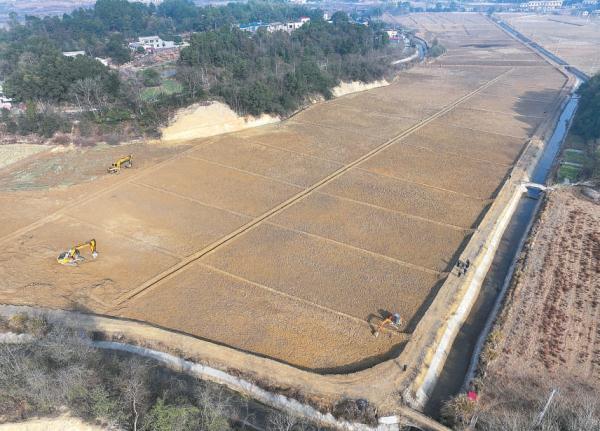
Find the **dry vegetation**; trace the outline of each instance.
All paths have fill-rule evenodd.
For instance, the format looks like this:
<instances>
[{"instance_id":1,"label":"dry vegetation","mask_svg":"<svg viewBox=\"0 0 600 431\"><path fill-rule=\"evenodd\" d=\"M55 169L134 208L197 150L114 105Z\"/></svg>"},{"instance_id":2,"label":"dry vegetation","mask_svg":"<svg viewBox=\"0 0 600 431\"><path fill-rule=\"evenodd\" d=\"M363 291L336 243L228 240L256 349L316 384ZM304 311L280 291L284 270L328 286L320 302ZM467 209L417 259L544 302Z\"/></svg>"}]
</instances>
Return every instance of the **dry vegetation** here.
<instances>
[{"instance_id":1,"label":"dry vegetation","mask_svg":"<svg viewBox=\"0 0 600 431\"><path fill-rule=\"evenodd\" d=\"M8 319L0 318L0 429L17 430L95 429L145 431L209 431L244 430L247 424L255 424L269 431L317 431L317 428L296 417L255 405L249 406L249 400L228 390L224 387L211 382L206 382L166 369L156 362L124 353L101 349L92 340L93 334L49 323L44 315L32 316L17 314ZM18 423L32 417L58 416L47 420L34 420ZM86 423L75 420L71 416L84 419Z\"/></svg>"},{"instance_id":2,"label":"dry vegetation","mask_svg":"<svg viewBox=\"0 0 600 431\"><path fill-rule=\"evenodd\" d=\"M478 430L517 430L529 428L535 421L552 389L557 389L558 393L540 429L549 430L595 430L600 428L600 405L597 396L600 384L600 207L582 197L577 190L560 189L552 192L529 241L526 252L520 263L503 311L481 359L483 372L478 381L482 400L476 405L462 402L460 398L451 404L447 413L467 419L474 415L479 417Z\"/></svg>"}]
</instances>

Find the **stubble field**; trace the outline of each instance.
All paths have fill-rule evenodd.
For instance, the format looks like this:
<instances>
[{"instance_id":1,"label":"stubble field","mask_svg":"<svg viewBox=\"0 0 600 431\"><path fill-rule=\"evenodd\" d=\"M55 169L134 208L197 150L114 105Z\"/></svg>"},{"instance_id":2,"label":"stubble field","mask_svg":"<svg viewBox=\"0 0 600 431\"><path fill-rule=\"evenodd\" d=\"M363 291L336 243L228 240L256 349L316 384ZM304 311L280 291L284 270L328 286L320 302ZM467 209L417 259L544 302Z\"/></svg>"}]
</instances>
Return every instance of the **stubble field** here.
<instances>
[{"instance_id":1,"label":"stubble field","mask_svg":"<svg viewBox=\"0 0 600 431\"><path fill-rule=\"evenodd\" d=\"M583 17L556 15L514 14L505 13L498 15L506 22L521 33L539 44L557 56L565 60L589 75L592 75L600 71L600 17Z\"/></svg>"},{"instance_id":2,"label":"stubble field","mask_svg":"<svg viewBox=\"0 0 600 431\"><path fill-rule=\"evenodd\" d=\"M1 192L0 218L12 221L0 240L0 298L2 302L78 309L141 320L298 366L321 371L349 371L369 366L401 350L455 263L455 258L468 239L535 128L556 106L565 77L481 17L473 14L415 15L416 22L422 20L450 51L436 63L421 65L399 75L392 85L354 94L311 107L280 124L191 142L184 148L161 151L140 148L141 166L112 177L102 176L85 184L37 191L11 191L20 172L30 170L32 178L56 159L39 160L0 172L0 181L8 186ZM92 237L98 241L99 258L74 267L60 267L55 260L61 250ZM374 338L369 327L388 311L399 311L405 321L401 331Z\"/></svg>"}]
</instances>

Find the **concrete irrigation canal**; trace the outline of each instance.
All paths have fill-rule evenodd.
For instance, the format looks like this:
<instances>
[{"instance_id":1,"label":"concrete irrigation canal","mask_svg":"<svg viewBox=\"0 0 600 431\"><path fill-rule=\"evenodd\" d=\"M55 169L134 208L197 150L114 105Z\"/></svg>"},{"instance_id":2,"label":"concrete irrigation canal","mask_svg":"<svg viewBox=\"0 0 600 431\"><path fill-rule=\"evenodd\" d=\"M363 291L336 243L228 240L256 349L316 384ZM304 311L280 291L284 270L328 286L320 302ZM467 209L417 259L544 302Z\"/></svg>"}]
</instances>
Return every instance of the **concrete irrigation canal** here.
<instances>
[{"instance_id":1,"label":"concrete irrigation canal","mask_svg":"<svg viewBox=\"0 0 600 431\"><path fill-rule=\"evenodd\" d=\"M503 236L491 266L482 286L476 302L453 344L437 384L425 408L425 413L433 417L439 417L441 407L444 401L464 390L474 374L484 342L494 321L512 277L514 267L530 229L540 207L541 201L536 193L534 198L524 190L513 216ZM553 134L548 141L531 177L531 182L543 185L547 182L556 158L566 137L578 104L578 98L576 91L580 83L588 79L586 74L573 67L519 33L502 21L493 18L495 23L544 56L565 68L577 77L578 81L556 124Z\"/></svg>"}]
</instances>

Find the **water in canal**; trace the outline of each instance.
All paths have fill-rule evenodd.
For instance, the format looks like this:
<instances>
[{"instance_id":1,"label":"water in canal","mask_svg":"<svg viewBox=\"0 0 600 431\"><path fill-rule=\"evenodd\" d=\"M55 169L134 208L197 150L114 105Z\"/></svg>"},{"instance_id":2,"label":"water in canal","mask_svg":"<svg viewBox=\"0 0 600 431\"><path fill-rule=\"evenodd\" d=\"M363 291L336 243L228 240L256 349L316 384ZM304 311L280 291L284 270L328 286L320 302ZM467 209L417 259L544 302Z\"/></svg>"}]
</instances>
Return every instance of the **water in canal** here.
<instances>
[{"instance_id":1,"label":"water in canal","mask_svg":"<svg viewBox=\"0 0 600 431\"><path fill-rule=\"evenodd\" d=\"M539 201L529 198L524 193L505 232L482 286L478 297L467 319L463 325L452 346L451 350L435 388L424 410L425 414L438 419L443 402L461 391L465 377L475 346L507 276L518 251L521 240L527 232L531 220L535 216ZM566 135L571 120L576 110L578 102L577 96L573 95L565 107L558 121L552 136L548 142L531 178L532 182L544 184L548 178L555 159L559 152Z\"/></svg>"}]
</instances>

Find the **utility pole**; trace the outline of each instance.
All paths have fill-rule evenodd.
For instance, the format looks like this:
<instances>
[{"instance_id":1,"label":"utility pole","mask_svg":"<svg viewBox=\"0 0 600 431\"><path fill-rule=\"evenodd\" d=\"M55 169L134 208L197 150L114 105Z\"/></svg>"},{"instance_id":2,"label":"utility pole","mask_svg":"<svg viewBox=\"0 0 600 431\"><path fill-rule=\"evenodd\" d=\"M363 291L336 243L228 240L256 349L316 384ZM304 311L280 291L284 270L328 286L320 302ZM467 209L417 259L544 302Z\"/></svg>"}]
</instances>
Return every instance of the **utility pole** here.
<instances>
[{"instance_id":1,"label":"utility pole","mask_svg":"<svg viewBox=\"0 0 600 431\"><path fill-rule=\"evenodd\" d=\"M553 389L550 394L547 401L542 410L539 414L534 423L533 429L535 429L539 426L540 426L545 415L555 395L558 391L557 389Z\"/></svg>"}]
</instances>

